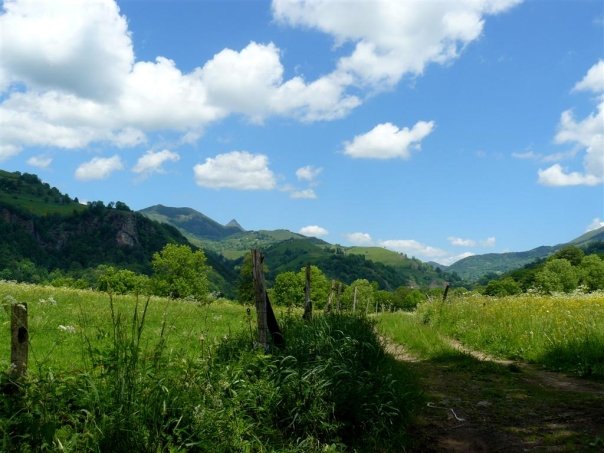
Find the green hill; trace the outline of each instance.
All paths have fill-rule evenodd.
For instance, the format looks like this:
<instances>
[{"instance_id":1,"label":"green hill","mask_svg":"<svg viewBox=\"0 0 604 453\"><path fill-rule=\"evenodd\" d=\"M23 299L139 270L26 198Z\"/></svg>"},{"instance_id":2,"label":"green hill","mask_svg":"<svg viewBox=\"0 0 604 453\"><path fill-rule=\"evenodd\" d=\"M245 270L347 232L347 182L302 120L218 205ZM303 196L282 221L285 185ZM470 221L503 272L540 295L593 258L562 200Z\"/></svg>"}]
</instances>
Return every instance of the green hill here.
<instances>
[{"instance_id":1,"label":"green hill","mask_svg":"<svg viewBox=\"0 0 604 453\"><path fill-rule=\"evenodd\" d=\"M104 264L109 264L143 273L149 273L152 255L163 248L167 243L188 244L187 239L175 228L164 223L155 222L140 214L133 212L123 202L111 203L106 207L101 201L83 205L43 183L34 175L2 172L0 174L0 185L3 189L0 199L0 273L6 278L19 278L18 269L42 269L47 272L57 269L66 272L78 272ZM232 294L232 283L237 277L232 264L218 254L206 250L207 262L212 268L210 279L214 288Z\"/></svg>"},{"instance_id":2,"label":"green hill","mask_svg":"<svg viewBox=\"0 0 604 453\"><path fill-rule=\"evenodd\" d=\"M450 272L455 272L465 280L475 282L485 275L492 274L500 275L522 267L541 259L545 258L563 247L567 245L575 245L585 249L589 248L597 251L604 240L604 227L589 232L567 243L550 246L543 246L524 252L494 253L471 256L458 261L448 267L442 266L441 268Z\"/></svg>"},{"instance_id":3,"label":"green hill","mask_svg":"<svg viewBox=\"0 0 604 453\"><path fill-rule=\"evenodd\" d=\"M265 250L266 261L269 271L269 279L274 278L277 274L288 271L298 271L308 263L316 265L330 278L337 279L347 284L351 284L354 280L363 278L377 283L381 289L392 290L400 286L424 287L429 286L443 286L445 281L459 282L456 277L434 269L430 266L417 260L410 260L396 253L377 248L364 249L360 248L346 248L336 245L330 245L322 241L305 239L291 239L274 244ZM392 257L396 254L399 258Z\"/></svg>"}]
</instances>

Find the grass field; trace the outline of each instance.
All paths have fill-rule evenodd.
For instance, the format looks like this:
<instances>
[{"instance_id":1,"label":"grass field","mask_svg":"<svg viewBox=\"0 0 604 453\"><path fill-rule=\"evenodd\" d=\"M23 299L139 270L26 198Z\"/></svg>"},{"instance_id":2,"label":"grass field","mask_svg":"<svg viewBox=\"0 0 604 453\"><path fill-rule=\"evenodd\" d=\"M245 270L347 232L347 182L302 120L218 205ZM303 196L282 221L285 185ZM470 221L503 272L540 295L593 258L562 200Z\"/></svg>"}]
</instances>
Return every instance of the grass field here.
<instances>
[{"instance_id":1,"label":"grass field","mask_svg":"<svg viewBox=\"0 0 604 453\"><path fill-rule=\"evenodd\" d=\"M30 349L30 368L50 368L56 371L65 371L84 368L89 357L88 345L101 349L111 343L113 326L109 294L99 292L4 282L0 282L0 301L6 308L11 301L27 303L29 315ZM198 356L204 349L223 338L249 328L250 323L256 321L247 316L245 307L226 301L219 301L205 305L152 297L149 303L142 340L143 349L155 347L163 329L168 353L177 356ZM0 370L8 367L10 348L10 319L7 310L0 310ZM131 317L137 302L136 296L113 296L114 315L127 322ZM140 297L138 302L141 309L146 298Z\"/></svg>"},{"instance_id":2,"label":"grass field","mask_svg":"<svg viewBox=\"0 0 604 453\"><path fill-rule=\"evenodd\" d=\"M100 452L195 451L214 452L251 451L333 452L340 451L389 451L408 442L406 428L420 395L409 369L386 354L370 319L347 314L317 315L309 322L302 321L300 313L277 313L286 341L284 346L267 351L255 344L255 311L224 300L205 304L154 298L147 301L130 296L112 298L103 293L0 282L0 300L5 308L16 303L28 304L31 355L26 376L15 381L8 370L10 320L6 310L0 310L0 394L0 451L96 451Z\"/></svg>"},{"instance_id":3,"label":"grass field","mask_svg":"<svg viewBox=\"0 0 604 453\"><path fill-rule=\"evenodd\" d=\"M450 337L460 341L470 348L486 352L497 357L531 362L545 366L550 369L567 371L583 376L604 378L604 295L600 293L557 296L526 295L501 298L492 298L484 296L473 296L457 298L445 303L438 301L421 304L414 315L396 314L386 314L381 317L380 323L385 332L396 340L406 344L414 345L426 354L436 354L447 350L448 346L443 338Z\"/></svg>"}]
</instances>

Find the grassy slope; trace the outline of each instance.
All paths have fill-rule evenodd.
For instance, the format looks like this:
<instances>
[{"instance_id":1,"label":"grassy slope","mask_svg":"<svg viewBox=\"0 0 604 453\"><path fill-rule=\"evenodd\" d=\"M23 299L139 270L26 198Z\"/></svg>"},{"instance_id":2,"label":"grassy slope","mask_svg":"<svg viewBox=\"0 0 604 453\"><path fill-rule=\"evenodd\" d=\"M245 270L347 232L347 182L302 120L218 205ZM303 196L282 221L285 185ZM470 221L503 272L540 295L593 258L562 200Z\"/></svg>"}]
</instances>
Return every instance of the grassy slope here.
<instances>
[{"instance_id":1,"label":"grassy slope","mask_svg":"<svg viewBox=\"0 0 604 453\"><path fill-rule=\"evenodd\" d=\"M24 182L17 173L12 173L0 170L0 204L16 207L17 209L39 216L50 214L70 215L75 211L83 211L86 207L72 200L63 199L59 201L59 192L41 184Z\"/></svg>"}]
</instances>

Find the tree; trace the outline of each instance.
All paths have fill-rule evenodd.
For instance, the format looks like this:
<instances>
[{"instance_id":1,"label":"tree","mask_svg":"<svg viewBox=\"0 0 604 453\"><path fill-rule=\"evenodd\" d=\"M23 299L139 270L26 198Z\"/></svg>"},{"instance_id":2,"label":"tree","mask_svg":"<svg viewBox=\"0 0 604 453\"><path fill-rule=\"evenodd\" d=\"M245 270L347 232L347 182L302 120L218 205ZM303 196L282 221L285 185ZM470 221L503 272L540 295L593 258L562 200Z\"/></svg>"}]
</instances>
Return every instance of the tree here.
<instances>
[{"instance_id":1,"label":"tree","mask_svg":"<svg viewBox=\"0 0 604 453\"><path fill-rule=\"evenodd\" d=\"M246 253L243 258L243 260L239 270L239 280L237 290L237 295L238 301L242 304L255 304L255 293L253 277L253 272L252 253ZM263 273L266 277L269 271L265 263L263 261Z\"/></svg>"},{"instance_id":2,"label":"tree","mask_svg":"<svg viewBox=\"0 0 604 453\"><path fill-rule=\"evenodd\" d=\"M273 288L274 302L277 305L292 306L302 306L304 303L304 284L300 279L299 273L291 272L285 272L277 275ZM312 282L311 284L311 293L312 291Z\"/></svg>"},{"instance_id":3,"label":"tree","mask_svg":"<svg viewBox=\"0 0 604 453\"><path fill-rule=\"evenodd\" d=\"M326 305L329 295L331 286L330 282L320 268L311 264L310 269L311 291L310 295L314 308L322 308ZM304 267L298 272L298 276L300 283L302 297L303 297L306 278L306 267Z\"/></svg>"},{"instance_id":4,"label":"tree","mask_svg":"<svg viewBox=\"0 0 604 453\"><path fill-rule=\"evenodd\" d=\"M581 263L584 256L583 250L576 246L572 245L569 245L564 247L558 251L553 255L552 259L565 259L569 261L572 266L579 266Z\"/></svg>"},{"instance_id":5,"label":"tree","mask_svg":"<svg viewBox=\"0 0 604 453\"><path fill-rule=\"evenodd\" d=\"M594 291L600 289L604 289L604 261L598 255L592 254L593 255L588 255L583 258L580 265L580 282L587 287L589 291Z\"/></svg>"},{"instance_id":6,"label":"tree","mask_svg":"<svg viewBox=\"0 0 604 453\"><path fill-rule=\"evenodd\" d=\"M567 259L552 258L545 263L543 269L536 274L535 281L537 288L546 293L559 292L559 291L570 292L578 287L578 273Z\"/></svg>"},{"instance_id":7,"label":"tree","mask_svg":"<svg viewBox=\"0 0 604 453\"><path fill-rule=\"evenodd\" d=\"M198 300L204 300L208 293L208 269L203 251L199 250L194 251L187 245L167 244L161 251L154 254L152 260L153 275L152 282L154 294L175 298L193 297Z\"/></svg>"},{"instance_id":8,"label":"tree","mask_svg":"<svg viewBox=\"0 0 604 453\"><path fill-rule=\"evenodd\" d=\"M354 304L355 294L356 291L356 312L371 312L373 306L374 310L374 294L375 288L367 279L358 279L354 281L346 288L342 297L342 302L347 309L352 309Z\"/></svg>"},{"instance_id":9,"label":"tree","mask_svg":"<svg viewBox=\"0 0 604 453\"><path fill-rule=\"evenodd\" d=\"M484 292L485 295L501 297L511 295L519 294L522 290L519 285L514 279L510 277L505 278L500 280L491 280L487 285Z\"/></svg>"}]
</instances>

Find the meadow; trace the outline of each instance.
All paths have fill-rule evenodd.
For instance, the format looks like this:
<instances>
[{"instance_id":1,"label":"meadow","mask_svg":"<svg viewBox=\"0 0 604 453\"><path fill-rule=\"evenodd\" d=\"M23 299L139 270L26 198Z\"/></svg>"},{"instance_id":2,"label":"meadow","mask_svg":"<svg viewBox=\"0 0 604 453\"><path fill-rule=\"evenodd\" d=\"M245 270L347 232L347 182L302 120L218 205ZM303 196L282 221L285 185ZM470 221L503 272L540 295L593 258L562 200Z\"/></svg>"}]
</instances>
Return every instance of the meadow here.
<instances>
[{"instance_id":1,"label":"meadow","mask_svg":"<svg viewBox=\"0 0 604 453\"><path fill-rule=\"evenodd\" d=\"M453 338L469 348L487 353L495 357L529 362L543 366L551 370L570 372L582 376L604 379L604 294L599 293L547 296L531 294L498 298L478 295L470 295L453 298L445 302L435 300L421 304L413 314L394 313L381 315L380 325L385 334L432 359L440 354L450 354L453 348L447 338Z\"/></svg>"},{"instance_id":2,"label":"meadow","mask_svg":"<svg viewBox=\"0 0 604 453\"><path fill-rule=\"evenodd\" d=\"M0 300L5 308L14 303L28 303L31 354L26 378L14 381L9 374L0 371L0 389L5 395L0 401L0 451L172 451L299 451L389 451L408 442L406 428L420 394L410 370L385 353L372 321L366 317L341 314L315 316L311 322L303 322L299 312L277 312L286 341L285 346L266 351L255 344L255 310L223 300L202 304L191 301L129 296L111 297L105 293L1 282ZM10 321L6 310L0 316L1 369L8 369Z\"/></svg>"}]
</instances>

